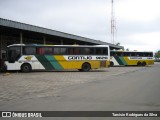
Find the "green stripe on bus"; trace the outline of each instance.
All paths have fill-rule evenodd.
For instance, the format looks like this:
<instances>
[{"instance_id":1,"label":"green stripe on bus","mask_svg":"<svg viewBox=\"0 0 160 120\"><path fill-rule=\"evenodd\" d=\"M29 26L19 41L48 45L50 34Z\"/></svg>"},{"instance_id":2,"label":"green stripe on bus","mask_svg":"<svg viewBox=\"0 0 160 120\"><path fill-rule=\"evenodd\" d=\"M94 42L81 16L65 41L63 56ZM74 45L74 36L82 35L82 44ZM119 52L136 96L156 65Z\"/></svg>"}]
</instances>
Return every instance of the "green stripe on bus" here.
<instances>
[{"instance_id":1,"label":"green stripe on bus","mask_svg":"<svg viewBox=\"0 0 160 120\"><path fill-rule=\"evenodd\" d=\"M114 57L119 64L119 65L123 65L123 64L119 57L118 56L114 56Z\"/></svg>"},{"instance_id":2,"label":"green stripe on bus","mask_svg":"<svg viewBox=\"0 0 160 120\"><path fill-rule=\"evenodd\" d=\"M127 65L127 63L124 59L123 57L119 57L123 64L123 65Z\"/></svg>"},{"instance_id":3,"label":"green stripe on bus","mask_svg":"<svg viewBox=\"0 0 160 120\"><path fill-rule=\"evenodd\" d=\"M54 57L54 56L47 55L45 56L48 61L50 61L50 62L52 65L52 67L53 65L56 70L62 70L63 68Z\"/></svg>"},{"instance_id":4,"label":"green stripe on bus","mask_svg":"<svg viewBox=\"0 0 160 120\"><path fill-rule=\"evenodd\" d=\"M48 61L44 55L35 55L35 56L38 60L43 66L46 70L53 70L54 68L50 62Z\"/></svg>"}]
</instances>

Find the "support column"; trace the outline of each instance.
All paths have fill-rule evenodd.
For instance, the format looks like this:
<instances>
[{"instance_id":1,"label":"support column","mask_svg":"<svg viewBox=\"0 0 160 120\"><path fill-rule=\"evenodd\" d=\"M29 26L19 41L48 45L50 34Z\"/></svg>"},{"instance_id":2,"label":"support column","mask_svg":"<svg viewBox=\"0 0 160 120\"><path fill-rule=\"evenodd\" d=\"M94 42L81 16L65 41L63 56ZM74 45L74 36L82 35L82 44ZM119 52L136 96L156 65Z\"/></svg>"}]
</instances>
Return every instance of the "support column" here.
<instances>
[{"instance_id":1,"label":"support column","mask_svg":"<svg viewBox=\"0 0 160 120\"><path fill-rule=\"evenodd\" d=\"M0 69L2 66L2 35L0 33Z\"/></svg>"},{"instance_id":2,"label":"support column","mask_svg":"<svg viewBox=\"0 0 160 120\"><path fill-rule=\"evenodd\" d=\"M20 32L20 44L23 44L23 34L24 33Z\"/></svg>"},{"instance_id":3,"label":"support column","mask_svg":"<svg viewBox=\"0 0 160 120\"><path fill-rule=\"evenodd\" d=\"M73 45L77 45L77 43L75 41Z\"/></svg>"},{"instance_id":4,"label":"support column","mask_svg":"<svg viewBox=\"0 0 160 120\"><path fill-rule=\"evenodd\" d=\"M43 43L45 46L46 42L46 38L47 37L43 36Z\"/></svg>"},{"instance_id":5,"label":"support column","mask_svg":"<svg viewBox=\"0 0 160 120\"><path fill-rule=\"evenodd\" d=\"M2 35L0 33L0 59L2 59Z\"/></svg>"},{"instance_id":6,"label":"support column","mask_svg":"<svg viewBox=\"0 0 160 120\"><path fill-rule=\"evenodd\" d=\"M23 34L21 30L20 35L20 44L23 44ZM21 47L21 56L22 54L22 45Z\"/></svg>"},{"instance_id":7,"label":"support column","mask_svg":"<svg viewBox=\"0 0 160 120\"><path fill-rule=\"evenodd\" d=\"M63 45L63 40L61 40L61 45Z\"/></svg>"}]
</instances>

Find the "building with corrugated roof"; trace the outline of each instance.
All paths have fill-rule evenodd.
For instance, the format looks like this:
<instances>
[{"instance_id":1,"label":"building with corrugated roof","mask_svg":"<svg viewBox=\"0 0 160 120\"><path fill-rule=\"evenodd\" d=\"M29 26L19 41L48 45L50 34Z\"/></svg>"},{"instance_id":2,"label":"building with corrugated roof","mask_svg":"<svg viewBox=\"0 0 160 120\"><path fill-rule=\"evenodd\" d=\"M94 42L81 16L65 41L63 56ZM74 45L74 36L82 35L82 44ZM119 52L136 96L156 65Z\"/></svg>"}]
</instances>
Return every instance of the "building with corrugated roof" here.
<instances>
[{"instance_id":1,"label":"building with corrugated roof","mask_svg":"<svg viewBox=\"0 0 160 120\"><path fill-rule=\"evenodd\" d=\"M74 44L83 45L109 45L110 47L110 49L124 49L124 47L123 46L119 46L109 43L98 40L91 39L75 35L58 31L41 27L36 26L18 22L1 18L0 19L0 67L2 66L2 62L6 57L6 48L8 45L15 44L23 43L24 44L49 44L60 45L58 44L65 45L70 45Z\"/></svg>"}]
</instances>

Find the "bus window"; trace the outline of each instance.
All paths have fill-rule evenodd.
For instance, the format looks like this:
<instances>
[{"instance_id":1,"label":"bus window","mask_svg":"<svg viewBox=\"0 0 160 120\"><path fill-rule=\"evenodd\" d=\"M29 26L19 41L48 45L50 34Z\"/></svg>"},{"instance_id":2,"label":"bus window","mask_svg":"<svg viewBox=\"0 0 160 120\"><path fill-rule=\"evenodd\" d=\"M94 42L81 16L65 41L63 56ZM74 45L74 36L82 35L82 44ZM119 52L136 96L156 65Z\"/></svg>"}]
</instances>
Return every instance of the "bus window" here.
<instances>
[{"instance_id":1,"label":"bus window","mask_svg":"<svg viewBox=\"0 0 160 120\"><path fill-rule=\"evenodd\" d=\"M67 48L61 48L61 53L62 55L66 55L67 53Z\"/></svg>"},{"instance_id":2,"label":"bus window","mask_svg":"<svg viewBox=\"0 0 160 120\"><path fill-rule=\"evenodd\" d=\"M137 52L136 55L138 58L140 55L140 53Z\"/></svg>"},{"instance_id":3,"label":"bus window","mask_svg":"<svg viewBox=\"0 0 160 120\"><path fill-rule=\"evenodd\" d=\"M153 57L153 53L147 52L143 54L146 56L144 57Z\"/></svg>"},{"instance_id":4,"label":"bus window","mask_svg":"<svg viewBox=\"0 0 160 120\"><path fill-rule=\"evenodd\" d=\"M83 48L83 54L86 55L90 55L90 48Z\"/></svg>"},{"instance_id":5,"label":"bus window","mask_svg":"<svg viewBox=\"0 0 160 120\"><path fill-rule=\"evenodd\" d=\"M124 51L123 56L129 56L131 55L127 52L125 52Z\"/></svg>"},{"instance_id":6,"label":"bus window","mask_svg":"<svg viewBox=\"0 0 160 120\"><path fill-rule=\"evenodd\" d=\"M68 48L68 53L69 55L73 55L74 53L74 48Z\"/></svg>"},{"instance_id":7,"label":"bus window","mask_svg":"<svg viewBox=\"0 0 160 120\"><path fill-rule=\"evenodd\" d=\"M35 55L36 53L36 48L34 47L24 47L23 52L24 55Z\"/></svg>"},{"instance_id":8,"label":"bus window","mask_svg":"<svg viewBox=\"0 0 160 120\"><path fill-rule=\"evenodd\" d=\"M94 55L95 53L95 49L94 48L90 48L90 52L89 55Z\"/></svg>"},{"instance_id":9,"label":"bus window","mask_svg":"<svg viewBox=\"0 0 160 120\"><path fill-rule=\"evenodd\" d=\"M60 55L60 50L61 52L60 48L56 47L58 48L54 48L54 53L53 51L54 55Z\"/></svg>"},{"instance_id":10,"label":"bus window","mask_svg":"<svg viewBox=\"0 0 160 120\"><path fill-rule=\"evenodd\" d=\"M122 56L122 52L117 52L117 54L118 56Z\"/></svg>"},{"instance_id":11,"label":"bus window","mask_svg":"<svg viewBox=\"0 0 160 120\"><path fill-rule=\"evenodd\" d=\"M53 54L52 49L53 48L44 48L45 54L50 55L52 55Z\"/></svg>"},{"instance_id":12,"label":"bus window","mask_svg":"<svg viewBox=\"0 0 160 120\"><path fill-rule=\"evenodd\" d=\"M81 53L81 48L74 48L74 54L76 55L80 55Z\"/></svg>"},{"instance_id":13,"label":"bus window","mask_svg":"<svg viewBox=\"0 0 160 120\"><path fill-rule=\"evenodd\" d=\"M53 54L52 49L53 48L42 47L44 48L38 48L38 54L42 54L51 55Z\"/></svg>"},{"instance_id":14,"label":"bus window","mask_svg":"<svg viewBox=\"0 0 160 120\"><path fill-rule=\"evenodd\" d=\"M131 52L130 55L132 56L136 56L136 53L135 52Z\"/></svg>"},{"instance_id":15,"label":"bus window","mask_svg":"<svg viewBox=\"0 0 160 120\"><path fill-rule=\"evenodd\" d=\"M103 54L104 55L108 55L108 48L102 48L103 52L102 50Z\"/></svg>"},{"instance_id":16,"label":"bus window","mask_svg":"<svg viewBox=\"0 0 160 120\"><path fill-rule=\"evenodd\" d=\"M44 49L42 48L38 48L38 54L42 55L43 53L44 55Z\"/></svg>"},{"instance_id":17,"label":"bus window","mask_svg":"<svg viewBox=\"0 0 160 120\"><path fill-rule=\"evenodd\" d=\"M148 54L150 54L150 57L153 57L153 53L152 52Z\"/></svg>"},{"instance_id":18,"label":"bus window","mask_svg":"<svg viewBox=\"0 0 160 120\"><path fill-rule=\"evenodd\" d=\"M98 55L102 55L102 49L100 48L96 48L96 53L94 54Z\"/></svg>"}]
</instances>

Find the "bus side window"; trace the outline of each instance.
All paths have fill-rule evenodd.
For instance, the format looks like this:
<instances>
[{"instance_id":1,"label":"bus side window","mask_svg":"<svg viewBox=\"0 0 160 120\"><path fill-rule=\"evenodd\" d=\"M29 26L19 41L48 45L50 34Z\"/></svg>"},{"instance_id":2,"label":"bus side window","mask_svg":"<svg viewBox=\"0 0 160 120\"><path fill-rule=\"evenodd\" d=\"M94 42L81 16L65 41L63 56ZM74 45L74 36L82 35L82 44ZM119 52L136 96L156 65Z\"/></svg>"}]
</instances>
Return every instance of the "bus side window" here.
<instances>
[{"instance_id":1,"label":"bus side window","mask_svg":"<svg viewBox=\"0 0 160 120\"><path fill-rule=\"evenodd\" d=\"M117 53L118 52L113 52L113 56L118 56Z\"/></svg>"},{"instance_id":2,"label":"bus side window","mask_svg":"<svg viewBox=\"0 0 160 120\"><path fill-rule=\"evenodd\" d=\"M45 48L45 54L50 55L54 54L53 53L53 51L51 47L47 48Z\"/></svg>"},{"instance_id":3,"label":"bus side window","mask_svg":"<svg viewBox=\"0 0 160 120\"><path fill-rule=\"evenodd\" d=\"M90 48L90 53L88 54L93 55L95 54L95 49L94 48Z\"/></svg>"},{"instance_id":4,"label":"bus side window","mask_svg":"<svg viewBox=\"0 0 160 120\"><path fill-rule=\"evenodd\" d=\"M68 53L69 55L73 55L74 51L74 48L68 48Z\"/></svg>"},{"instance_id":5,"label":"bus side window","mask_svg":"<svg viewBox=\"0 0 160 120\"><path fill-rule=\"evenodd\" d=\"M67 48L61 48L61 53L62 55L66 55L67 53Z\"/></svg>"},{"instance_id":6,"label":"bus side window","mask_svg":"<svg viewBox=\"0 0 160 120\"><path fill-rule=\"evenodd\" d=\"M81 53L81 49L79 48L74 48L74 54L76 55L80 55Z\"/></svg>"},{"instance_id":7,"label":"bus side window","mask_svg":"<svg viewBox=\"0 0 160 120\"><path fill-rule=\"evenodd\" d=\"M102 55L102 49L100 48L96 48L96 55Z\"/></svg>"},{"instance_id":8,"label":"bus side window","mask_svg":"<svg viewBox=\"0 0 160 120\"><path fill-rule=\"evenodd\" d=\"M38 54L42 55L43 53L44 55L44 49L42 48L38 48Z\"/></svg>"},{"instance_id":9,"label":"bus side window","mask_svg":"<svg viewBox=\"0 0 160 120\"><path fill-rule=\"evenodd\" d=\"M34 47L24 47L23 52L24 55L35 55L36 53L36 48Z\"/></svg>"},{"instance_id":10,"label":"bus side window","mask_svg":"<svg viewBox=\"0 0 160 120\"><path fill-rule=\"evenodd\" d=\"M153 53L150 53L150 57L153 57Z\"/></svg>"},{"instance_id":11,"label":"bus side window","mask_svg":"<svg viewBox=\"0 0 160 120\"><path fill-rule=\"evenodd\" d=\"M133 52L134 53L130 53L132 57L133 57L137 55Z\"/></svg>"},{"instance_id":12,"label":"bus side window","mask_svg":"<svg viewBox=\"0 0 160 120\"><path fill-rule=\"evenodd\" d=\"M52 54L56 55L60 55L60 48L56 47L58 48L54 48L54 53Z\"/></svg>"},{"instance_id":13,"label":"bus side window","mask_svg":"<svg viewBox=\"0 0 160 120\"><path fill-rule=\"evenodd\" d=\"M127 52L124 52L124 56L129 56L131 55Z\"/></svg>"},{"instance_id":14,"label":"bus side window","mask_svg":"<svg viewBox=\"0 0 160 120\"><path fill-rule=\"evenodd\" d=\"M104 55L108 55L108 48L102 48L103 52L102 50L103 54Z\"/></svg>"},{"instance_id":15,"label":"bus side window","mask_svg":"<svg viewBox=\"0 0 160 120\"><path fill-rule=\"evenodd\" d=\"M89 55L90 53L90 48L83 48L83 54L85 55Z\"/></svg>"},{"instance_id":16,"label":"bus side window","mask_svg":"<svg viewBox=\"0 0 160 120\"><path fill-rule=\"evenodd\" d=\"M121 52L117 52L117 56L122 56L122 53Z\"/></svg>"}]
</instances>

